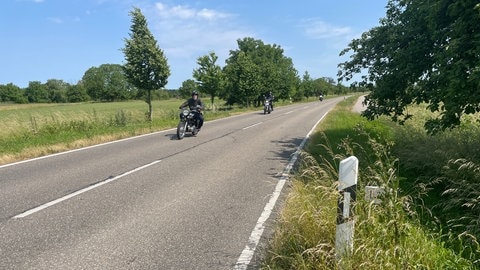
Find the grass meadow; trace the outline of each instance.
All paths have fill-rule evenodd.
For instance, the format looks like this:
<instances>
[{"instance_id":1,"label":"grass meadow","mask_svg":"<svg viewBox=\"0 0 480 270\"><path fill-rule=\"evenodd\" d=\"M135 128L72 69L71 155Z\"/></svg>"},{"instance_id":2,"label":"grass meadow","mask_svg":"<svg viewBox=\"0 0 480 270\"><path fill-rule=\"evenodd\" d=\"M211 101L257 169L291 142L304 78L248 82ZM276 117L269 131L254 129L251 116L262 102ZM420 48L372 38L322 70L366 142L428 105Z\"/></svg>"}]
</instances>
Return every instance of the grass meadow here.
<instances>
[{"instance_id":1,"label":"grass meadow","mask_svg":"<svg viewBox=\"0 0 480 270\"><path fill-rule=\"evenodd\" d=\"M36 157L99 143L176 127L178 120L179 111L178 106L184 101L180 99L152 101L153 113L153 121L147 122L145 116L148 109L146 102L138 101L103 103L47 104L0 104L0 165L28 158ZM243 108L219 105L214 107L206 100L205 120L209 120L259 108Z\"/></svg>"},{"instance_id":2,"label":"grass meadow","mask_svg":"<svg viewBox=\"0 0 480 270\"><path fill-rule=\"evenodd\" d=\"M290 190L283 208L280 212L274 232L264 253L263 269L475 269L479 267L480 249L477 241L480 227L479 199L480 167L478 162L480 135L475 117L466 119L460 128L433 136L427 135L423 129L423 122L433 115L425 110L425 106L413 106L408 110L416 116L403 127L383 118L373 121L368 121L350 110L357 98L349 98L337 106L324 120L305 148L300 162L290 185ZM355 226L353 250L341 258L336 258L335 239L338 195L337 186L339 161L352 155L359 159L359 175L357 187L357 200L354 206ZM366 201L364 188L368 185L382 186L385 191L379 204Z\"/></svg>"}]
</instances>

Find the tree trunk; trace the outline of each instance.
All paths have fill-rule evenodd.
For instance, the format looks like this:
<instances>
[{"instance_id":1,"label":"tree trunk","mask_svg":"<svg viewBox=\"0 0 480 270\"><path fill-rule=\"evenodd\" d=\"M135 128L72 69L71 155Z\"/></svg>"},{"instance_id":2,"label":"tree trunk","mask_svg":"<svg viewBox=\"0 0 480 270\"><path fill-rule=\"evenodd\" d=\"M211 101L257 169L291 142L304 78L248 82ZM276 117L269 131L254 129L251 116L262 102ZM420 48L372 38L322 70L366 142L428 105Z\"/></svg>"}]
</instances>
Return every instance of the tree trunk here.
<instances>
[{"instance_id":1,"label":"tree trunk","mask_svg":"<svg viewBox=\"0 0 480 270\"><path fill-rule=\"evenodd\" d=\"M212 111L215 111L214 100L214 95L211 95L211 99Z\"/></svg>"},{"instance_id":2,"label":"tree trunk","mask_svg":"<svg viewBox=\"0 0 480 270\"><path fill-rule=\"evenodd\" d=\"M148 105L148 112L146 117L147 119L147 121L152 121L152 112L151 95L151 90L148 90L147 93L146 102Z\"/></svg>"}]
</instances>

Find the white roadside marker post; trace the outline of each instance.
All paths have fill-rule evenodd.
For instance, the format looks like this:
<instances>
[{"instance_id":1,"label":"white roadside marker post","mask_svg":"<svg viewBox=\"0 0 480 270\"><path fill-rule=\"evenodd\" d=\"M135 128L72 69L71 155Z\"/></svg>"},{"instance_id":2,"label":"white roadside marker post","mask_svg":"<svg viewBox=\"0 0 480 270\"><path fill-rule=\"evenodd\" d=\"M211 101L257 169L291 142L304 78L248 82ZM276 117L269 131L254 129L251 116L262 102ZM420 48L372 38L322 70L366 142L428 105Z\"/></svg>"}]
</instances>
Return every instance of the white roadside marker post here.
<instances>
[{"instance_id":1,"label":"white roadside marker post","mask_svg":"<svg viewBox=\"0 0 480 270\"><path fill-rule=\"evenodd\" d=\"M351 156L341 161L339 167L339 182L338 189L341 195L339 200L338 207L336 234L336 240L335 247L337 260L340 260L345 254L353 251L354 220L352 213L352 205L356 200L356 189L358 174L358 160L355 156Z\"/></svg>"}]
</instances>

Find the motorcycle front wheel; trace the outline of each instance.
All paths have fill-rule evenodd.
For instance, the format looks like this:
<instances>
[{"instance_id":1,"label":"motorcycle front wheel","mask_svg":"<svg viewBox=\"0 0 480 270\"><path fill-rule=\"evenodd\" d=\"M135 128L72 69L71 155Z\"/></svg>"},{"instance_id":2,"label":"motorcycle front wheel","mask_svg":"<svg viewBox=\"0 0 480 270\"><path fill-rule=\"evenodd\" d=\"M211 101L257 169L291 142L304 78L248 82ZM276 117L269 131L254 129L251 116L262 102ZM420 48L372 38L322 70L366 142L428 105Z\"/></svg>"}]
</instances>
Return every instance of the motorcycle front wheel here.
<instances>
[{"instance_id":1,"label":"motorcycle front wheel","mask_svg":"<svg viewBox=\"0 0 480 270\"><path fill-rule=\"evenodd\" d=\"M186 128L187 124L186 122L180 122L177 127L177 138L180 140L184 138L186 132Z\"/></svg>"}]
</instances>

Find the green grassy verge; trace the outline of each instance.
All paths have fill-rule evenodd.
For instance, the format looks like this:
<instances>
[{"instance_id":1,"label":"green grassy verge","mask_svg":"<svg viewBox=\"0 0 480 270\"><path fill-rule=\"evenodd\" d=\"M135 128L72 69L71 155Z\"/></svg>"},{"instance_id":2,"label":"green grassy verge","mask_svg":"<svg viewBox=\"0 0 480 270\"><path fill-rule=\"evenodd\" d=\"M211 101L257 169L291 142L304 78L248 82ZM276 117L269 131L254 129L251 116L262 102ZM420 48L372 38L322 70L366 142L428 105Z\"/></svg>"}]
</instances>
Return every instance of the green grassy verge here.
<instances>
[{"instance_id":1,"label":"green grassy verge","mask_svg":"<svg viewBox=\"0 0 480 270\"><path fill-rule=\"evenodd\" d=\"M476 269L479 251L473 228L467 229L479 219L461 220L457 218L468 212L462 204L451 200L444 201L445 187L438 188L440 173L426 180L422 176L426 174L425 168L431 161L428 157L429 153L436 152L444 155L442 161L438 156L435 167L447 165L455 156L445 149L441 138L427 138L416 119L411 128L398 126L385 119L370 122L349 110L357 98L350 98L341 103L325 119L306 147L297 172L291 182L291 191L281 212L273 235L269 243L262 269ZM357 201L354 207L355 222L354 248L348 255L340 259L335 256L335 239L338 193L336 186L338 165L341 160L352 155L359 159L359 176L357 188ZM386 191L380 198L380 205L364 200L364 187L368 185L383 186ZM459 136L445 134L442 138L452 151L459 145L464 145L463 140L444 140ZM479 182L474 173L477 166L470 164L473 168L466 169L470 185ZM463 137L477 128L466 124L461 132ZM468 201L464 191L462 201L473 202L476 194L469 194ZM431 146L424 145L428 139L435 141ZM410 133L416 124L418 133ZM438 195L432 198L427 195L431 193ZM440 220L436 214L442 214ZM464 182L464 190L468 183Z\"/></svg>"},{"instance_id":2,"label":"green grassy verge","mask_svg":"<svg viewBox=\"0 0 480 270\"><path fill-rule=\"evenodd\" d=\"M0 104L0 165L26 159L82 147L123 138L149 133L176 127L178 121L179 111L178 106L185 100L181 99L172 99L168 100L152 100L153 113L151 122L146 121L147 104L142 101L136 101L101 103L49 104ZM206 106L204 113L205 119L207 121L246 112L263 110L259 107L224 106L224 101L218 100L212 105L208 99L203 99ZM290 101L276 101L276 106L289 105Z\"/></svg>"},{"instance_id":3,"label":"green grassy verge","mask_svg":"<svg viewBox=\"0 0 480 270\"><path fill-rule=\"evenodd\" d=\"M176 127L179 113L178 107L184 100L172 99L171 100L153 101L153 120L149 122L145 120L145 114L147 110L146 102L138 101L102 103L64 104L32 104L20 105L4 104L0 105L0 164L3 164L25 159L114 140ZM259 108L247 108L220 105L213 108L210 103L206 102L207 107L204 114L207 121L247 111L260 110Z\"/></svg>"}]
</instances>

